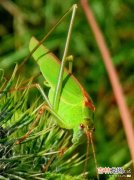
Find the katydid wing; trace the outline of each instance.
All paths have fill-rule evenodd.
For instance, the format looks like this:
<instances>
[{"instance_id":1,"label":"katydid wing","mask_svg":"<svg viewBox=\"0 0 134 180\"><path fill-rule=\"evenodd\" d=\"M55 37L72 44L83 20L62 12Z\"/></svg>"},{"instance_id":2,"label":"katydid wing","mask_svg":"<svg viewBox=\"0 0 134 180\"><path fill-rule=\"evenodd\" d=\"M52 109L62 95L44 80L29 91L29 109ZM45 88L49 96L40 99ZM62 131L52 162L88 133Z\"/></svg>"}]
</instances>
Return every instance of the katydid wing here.
<instances>
[{"instance_id":1,"label":"katydid wing","mask_svg":"<svg viewBox=\"0 0 134 180\"><path fill-rule=\"evenodd\" d=\"M61 95L58 109L57 113L63 120L62 122L58 121L57 122L60 127L67 129L73 129L74 133L73 134L73 143L80 143L83 136L87 130L93 129L93 125L92 116L95 109L95 108L92 101L82 86L74 76L65 68L64 70L63 79L63 83ZM57 83L58 75L60 68L60 62L55 55L51 53L48 49L41 45L32 55L37 62L44 77L49 84L50 88L48 96L51 103L52 104L53 103L55 88ZM37 46L39 42L33 37L31 39L29 47L31 52L33 50L35 46Z\"/></svg>"}]
</instances>

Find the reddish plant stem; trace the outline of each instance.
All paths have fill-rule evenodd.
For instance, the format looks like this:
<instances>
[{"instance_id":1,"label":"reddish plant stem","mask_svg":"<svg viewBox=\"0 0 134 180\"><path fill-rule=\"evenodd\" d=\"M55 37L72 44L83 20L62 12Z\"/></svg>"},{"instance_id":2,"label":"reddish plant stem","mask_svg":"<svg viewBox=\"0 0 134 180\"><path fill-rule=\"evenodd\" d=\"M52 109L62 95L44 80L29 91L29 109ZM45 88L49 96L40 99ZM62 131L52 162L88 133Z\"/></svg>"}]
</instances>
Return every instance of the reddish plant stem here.
<instances>
[{"instance_id":1,"label":"reddish plant stem","mask_svg":"<svg viewBox=\"0 0 134 180\"><path fill-rule=\"evenodd\" d=\"M106 45L104 38L100 29L99 28L89 5L87 2L87 0L80 0L81 4L82 7L86 16L88 22L91 28L95 38L101 54L102 55L102 59L106 68L108 74L113 90L117 103L120 113L121 118L126 136L132 159L134 160L134 132L132 123L131 116L129 112L128 108L126 104L121 85L119 81L117 73L112 62L112 59L109 51Z\"/></svg>"}]
</instances>

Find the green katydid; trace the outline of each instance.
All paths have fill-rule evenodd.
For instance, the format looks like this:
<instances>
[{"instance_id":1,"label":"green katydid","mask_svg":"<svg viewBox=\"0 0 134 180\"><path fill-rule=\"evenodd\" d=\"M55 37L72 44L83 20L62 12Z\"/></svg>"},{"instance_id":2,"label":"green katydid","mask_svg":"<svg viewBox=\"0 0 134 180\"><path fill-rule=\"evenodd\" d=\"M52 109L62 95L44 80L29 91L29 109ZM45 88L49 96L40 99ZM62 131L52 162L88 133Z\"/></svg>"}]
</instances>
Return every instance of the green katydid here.
<instances>
[{"instance_id":1,"label":"green katydid","mask_svg":"<svg viewBox=\"0 0 134 180\"><path fill-rule=\"evenodd\" d=\"M37 62L44 77L47 82L49 83L50 87L48 97L52 108L59 117L56 118L58 125L62 128L68 129L72 129L73 131L73 137L72 142L74 143L78 143L82 142L83 136L85 136L85 133L91 130L93 130L93 120L92 122L93 115L95 108L91 99L85 90L75 77L65 68L64 67L63 80L61 94L58 108L56 111L54 107L53 108L54 94L57 82L59 70L60 70L60 61L56 58L54 54L50 53L50 51L42 45L41 45L32 55ZM39 42L33 37L31 39L29 47L31 52L36 46L37 46Z\"/></svg>"},{"instance_id":2,"label":"green katydid","mask_svg":"<svg viewBox=\"0 0 134 180\"><path fill-rule=\"evenodd\" d=\"M74 130L73 131L73 136L72 141L75 145L76 144L82 143L86 136L90 136L92 138L90 133L91 133L94 128L93 123L93 116L95 109L95 107L91 99L86 91L79 82L72 74L70 71L65 68L65 65L67 61L66 58L69 42L72 26L75 13L76 5L74 5L73 8L72 20L71 21L67 39L64 53L62 61L60 62L54 54L53 54L46 48L42 45L41 40L40 42L33 37L30 41L29 50L30 48L30 53L38 64L42 73L43 76L48 83L50 87L48 98L47 97L40 86L38 86L38 88L42 94L46 101L48 106L46 108L51 114L55 116L55 119L57 123L61 128ZM91 144L93 145L92 141L91 139ZM92 149L94 149L93 146Z\"/></svg>"}]
</instances>

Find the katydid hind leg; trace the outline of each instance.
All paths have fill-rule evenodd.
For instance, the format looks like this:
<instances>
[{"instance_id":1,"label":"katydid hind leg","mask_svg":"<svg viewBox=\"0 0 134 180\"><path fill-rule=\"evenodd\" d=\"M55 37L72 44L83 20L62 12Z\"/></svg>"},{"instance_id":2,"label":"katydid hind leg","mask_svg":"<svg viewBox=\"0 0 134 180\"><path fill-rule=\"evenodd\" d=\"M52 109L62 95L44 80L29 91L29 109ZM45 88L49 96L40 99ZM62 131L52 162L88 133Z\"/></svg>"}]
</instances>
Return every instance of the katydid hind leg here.
<instances>
[{"instance_id":1,"label":"katydid hind leg","mask_svg":"<svg viewBox=\"0 0 134 180\"><path fill-rule=\"evenodd\" d=\"M76 14L77 5L75 4L74 3L73 8L72 15L70 23L68 32L66 41L65 46L65 47L61 63L61 65L58 78L57 85L55 89L54 99L53 102L53 106L55 110L57 110L59 105L60 98L62 87L63 78L65 63L66 63L66 59L68 51L70 40L72 29L74 21L75 14Z\"/></svg>"}]
</instances>

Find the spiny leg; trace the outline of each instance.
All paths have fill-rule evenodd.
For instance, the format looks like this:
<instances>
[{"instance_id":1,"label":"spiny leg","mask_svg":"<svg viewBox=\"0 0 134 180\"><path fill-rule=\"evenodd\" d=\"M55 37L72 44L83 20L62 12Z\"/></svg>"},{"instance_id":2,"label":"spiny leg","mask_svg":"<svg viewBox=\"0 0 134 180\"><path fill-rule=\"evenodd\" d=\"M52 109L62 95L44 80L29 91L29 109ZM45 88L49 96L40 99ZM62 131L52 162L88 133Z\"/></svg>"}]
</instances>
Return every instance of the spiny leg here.
<instances>
[{"instance_id":1,"label":"spiny leg","mask_svg":"<svg viewBox=\"0 0 134 180\"><path fill-rule=\"evenodd\" d=\"M40 118L44 112L45 110L45 108L42 104L42 106L39 110L36 118L32 124L32 125L26 134L21 138L14 143L17 145L26 140L32 132L34 129Z\"/></svg>"}]
</instances>

